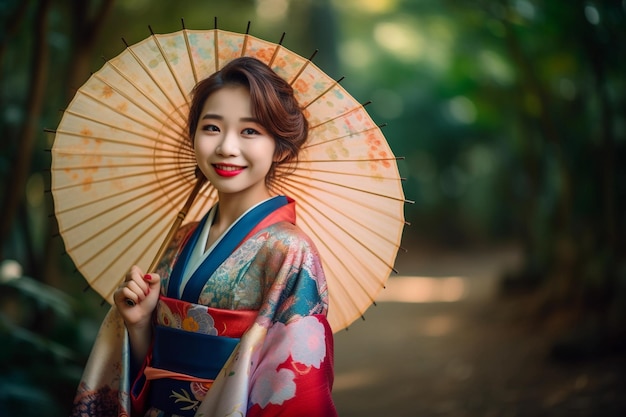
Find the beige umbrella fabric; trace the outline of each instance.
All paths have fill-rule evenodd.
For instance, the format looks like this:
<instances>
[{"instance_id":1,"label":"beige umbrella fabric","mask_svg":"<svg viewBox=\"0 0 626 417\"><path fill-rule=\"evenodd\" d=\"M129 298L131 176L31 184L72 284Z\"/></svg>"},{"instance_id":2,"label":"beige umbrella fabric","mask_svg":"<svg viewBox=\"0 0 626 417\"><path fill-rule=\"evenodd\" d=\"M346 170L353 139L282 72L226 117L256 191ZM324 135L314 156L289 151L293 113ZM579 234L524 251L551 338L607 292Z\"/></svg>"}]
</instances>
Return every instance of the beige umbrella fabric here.
<instances>
[{"instance_id":1,"label":"beige umbrella fabric","mask_svg":"<svg viewBox=\"0 0 626 417\"><path fill-rule=\"evenodd\" d=\"M242 55L255 57L265 62L292 85L310 123L310 137L293 172L280 178L279 191L297 200L298 225L314 240L320 252L329 288L329 321L334 332L347 327L371 305L392 271L404 224L404 197L395 158L379 128L360 104L336 82L308 60L281 46L249 35L217 30L183 30L167 34L153 34L110 60L79 89L63 116L56 132L52 152L52 190L57 221L67 252L92 288L108 301L129 267L135 264L147 269L195 184L195 157L184 129L191 91L196 82L207 77L231 60ZM198 221L218 197L214 188L207 183L187 213L185 222Z\"/></svg>"}]
</instances>

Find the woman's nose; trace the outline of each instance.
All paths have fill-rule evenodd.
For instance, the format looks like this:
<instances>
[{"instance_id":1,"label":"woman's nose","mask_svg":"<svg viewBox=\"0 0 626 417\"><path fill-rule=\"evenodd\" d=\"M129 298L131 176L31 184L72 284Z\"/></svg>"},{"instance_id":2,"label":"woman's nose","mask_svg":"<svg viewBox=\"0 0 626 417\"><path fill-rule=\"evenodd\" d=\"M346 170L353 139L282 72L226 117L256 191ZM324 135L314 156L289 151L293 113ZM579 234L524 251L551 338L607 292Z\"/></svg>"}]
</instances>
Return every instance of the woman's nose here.
<instances>
[{"instance_id":1,"label":"woman's nose","mask_svg":"<svg viewBox=\"0 0 626 417\"><path fill-rule=\"evenodd\" d=\"M238 136L239 137L235 131L226 131L222 137L221 141L216 149L217 153L222 156L239 156Z\"/></svg>"}]
</instances>

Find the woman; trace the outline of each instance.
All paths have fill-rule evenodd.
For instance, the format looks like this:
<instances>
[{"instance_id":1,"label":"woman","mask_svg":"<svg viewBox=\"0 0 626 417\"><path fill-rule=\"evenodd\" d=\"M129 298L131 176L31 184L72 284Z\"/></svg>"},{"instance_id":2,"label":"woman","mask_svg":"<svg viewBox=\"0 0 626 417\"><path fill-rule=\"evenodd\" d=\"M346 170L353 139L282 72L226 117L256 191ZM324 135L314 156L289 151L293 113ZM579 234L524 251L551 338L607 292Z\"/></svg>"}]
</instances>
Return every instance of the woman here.
<instances>
[{"instance_id":1,"label":"woman","mask_svg":"<svg viewBox=\"0 0 626 417\"><path fill-rule=\"evenodd\" d=\"M114 297L115 305L105 320L84 374L74 405L74 415L89 416L127 415L132 407L132 415L159 416L173 415L220 416L225 415L268 416L336 416L331 396L332 378L332 333L327 321L327 289L318 253L310 239L295 225L295 201L274 193L272 187L278 165L296 160L300 148L307 138L307 123L290 86L267 66L254 58L242 57L232 61L219 71L197 85L194 92L187 125L199 168L218 192L218 202L199 223L183 226L175 236L157 270L148 274L133 265Z\"/></svg>"}]
</instances>

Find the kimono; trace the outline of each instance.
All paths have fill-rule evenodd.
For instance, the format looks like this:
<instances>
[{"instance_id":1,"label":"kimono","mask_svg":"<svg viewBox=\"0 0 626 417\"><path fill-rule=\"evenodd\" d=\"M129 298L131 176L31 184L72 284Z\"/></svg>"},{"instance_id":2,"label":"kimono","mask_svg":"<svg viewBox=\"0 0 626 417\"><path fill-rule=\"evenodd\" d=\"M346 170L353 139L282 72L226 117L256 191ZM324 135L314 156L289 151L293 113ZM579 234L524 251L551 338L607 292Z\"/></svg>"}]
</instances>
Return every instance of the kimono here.
<instances>
[{"instance_id":1,"label":"kimono","mask_svg":"<svg viewBox=\"0 0 626 417\"><path fill-rule=\"evenodd\" d=\"M257 205L242 216L203 257L194 256L207 231L204 222L210 223L215 207L201 222L183 226L174 237L156 271L162 278L161 293L154 315L154 328L151 348L141 369L132 369L128 336L121 317L114 305L103 321L75 397L72 416L104 417L115 416L249 416L337 416L331 394L333 379L333 336L327 320L328 293L319 255L313 243L295 224L295 201L278 195Z\"/></svg>"}]
</instances>

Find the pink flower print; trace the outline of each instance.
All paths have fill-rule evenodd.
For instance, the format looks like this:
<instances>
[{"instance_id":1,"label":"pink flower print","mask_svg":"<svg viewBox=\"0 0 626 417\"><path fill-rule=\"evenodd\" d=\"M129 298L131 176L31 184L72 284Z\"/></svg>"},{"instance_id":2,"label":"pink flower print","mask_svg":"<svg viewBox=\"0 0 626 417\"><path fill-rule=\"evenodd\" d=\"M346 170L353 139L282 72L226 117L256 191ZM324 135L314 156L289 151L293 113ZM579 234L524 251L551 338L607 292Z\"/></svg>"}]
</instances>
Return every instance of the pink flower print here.
<instances>
[{"instance_id":1,"label":"pink flower print","mask_svg":"<svg viewBox=\"0 0 626 417\"><path fill-rule=\"evenodd\" d=\"M271 59L275 50L272 48L266 48L268 47L257 50L254 54L254 56L258 59L266 63L268 63Z\"/></svg>"},{"instance_id":2,"label":"pink flower print","mask_svg":"<svg viewBox=\"0 0 626 417\"><path fill-rule=\"evenodd\" d=\"M264 346L259 356L259 365L253 377L253 388L250 395L250 399L253 404L259 404L261 408L265 408L269 403L279 405L295 396L296 386L295 382L296 372L303 374L307 373L311 367L319 368L326 356L325 331L324 327L316 317L307 316L296 320L286 325L282 323L275 323L268 331ZM289 368L283 367L291 356L291 363Z\"/></svg>"},{"instance_id":3,"label":"pink flower print","mask_svg":"<svg viewBox=\"0 0 626 417\"><path fill-rule=\"evenodd\" d=\"M305 94L309 89L309 84L299 78L293 85L294 89L300 93Z\"/></svg>"},{"instance_id":4,"label":"pink flower print","mask_svg":"<svg viewBox=\"0 0 626 417\"><path fill-rule=\"evenodd\" d=\"M285 369L281 369L277 371L264 372L255 383L255 388L251 394L251 400L253 404L259 404L261 408L265 408L269 403L281 405L285 401L295 397L296 385L294 381L295 375L291 370Z\"/></svg>"},{"instance_id":5,"label":"pink flower print","mask_svg":"<svg viewBox=\"0 0 626 417\"><path fill-rule=\"evenodd\" d=\"M306 366L312 366L318 369L326 356L325 330L323 326L316 317L307 316L299 320L296 332L292 337L291 356L294 362L302 364Z\"/></svg>"}]
</instances>

